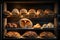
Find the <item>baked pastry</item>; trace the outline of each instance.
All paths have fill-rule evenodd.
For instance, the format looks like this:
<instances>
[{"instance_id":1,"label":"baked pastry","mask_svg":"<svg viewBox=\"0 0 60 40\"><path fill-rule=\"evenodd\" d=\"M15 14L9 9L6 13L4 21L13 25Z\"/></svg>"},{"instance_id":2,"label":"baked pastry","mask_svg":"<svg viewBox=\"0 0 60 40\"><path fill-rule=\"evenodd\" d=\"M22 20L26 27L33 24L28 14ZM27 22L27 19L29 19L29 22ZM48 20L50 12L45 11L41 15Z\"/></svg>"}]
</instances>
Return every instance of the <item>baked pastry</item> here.
<instances>
[{"instance_id":1,"label":"baked pastry","mask_svg":"<svg viewBox=\"0 0 60 40\"><path fill-rule=\"evenodd\" d=\"M37 24L32 27L34 28L41 28L41 26L38 22Z\"/></svg>"},{"instance_id":2,"label":"baked pastry","mask_svg":"<svg viewBox=\"0 0 60 40\"><path fill-rule=\"evenodd\" d=\"M19 10L16 8L15 7L12 11L13 16L18 16L19 14Z\"/></svg>"},{"instance_id":3,"label":"baked pastry","mask_svg":"<svg viewBox=\"0 0 60 40\"><path fill-rule=\"evenodd\" d=\"M48 23L46 27L50 28L54 28L54 25L52 23Z\"/></svg>"},{"instance_id":4,"label":"baked pastry","mask_svg":"<svg viewBox=\"0 0 60 40\"><path fill-rule=\"evenodd\" d=\"M45 9L44 14L53 14L54 12L53 11L49 9Z\"/></svg>"},{"instance_id":5,"label":"baked pastry","mask_svg":"<svg viewBox=\"0 0 60 40\"><path fill-rule=\"evenodd\" d=\"M48 28L47 25L48 24L43 24L41 28L41 29L46 28Z\"/></svg>"},{"instance_id":6,"label":"baked pastry","mask_svg":"<svg viewBox=\"0 0 60 40\"><path fill-rule=\"evenodd\" d=\"M5 35L8 37L20 38L21 37L20 33L14 31L10 31Z\"/></svg>"},{"instance_id":7,"label":"baked pastry","mask_svg":"<svg viewBox=\"0 0 60 40\"><path fill-rule=\"evenodd\" d=\"M54 38L56 36L51 32L44 32L40 33L40 38Z\"/></svg>"},{"instance_id":8,"label":"baked pastry","mask_svg":"<svg viewBox=\"0 0 60 40\"><path fill-rule=\"evenodd\" d=\"M47 32L48 37L50 38L54 38L56 36L51 32Z\"/></svg>"},{"instance_id":9,"label":"baked pastry","mask_svg":"<svg viewBox=\"0 0 60 40\"><path fill-rule=\"evenodd\" d=\"M40 34L40 38L46 38L46 32L41 32Z\"/></svg>"},{"instance_id":10,"label":"baked pastry","mask_svg":"<svg viewBox=\"0 0 60 40\"><path fill-rule=\"evenodd\" d=\"M33 24L34 23L30 22L32 21L26 18L22 18L21 20L20 18L19 24L21 28L32 28Z\"/></svg>"},{"instance_id":11,"label":"baked pastry","mask_svg":"<svg viewBox=\"0 0 60 40\"><path fill-rule=\"evenodd\" d=\"M54 28L54 25L51 23L47 23L49 24L43 24L43 27L42 25L41 29L46 28Z\"/></svg>"},{"instance_id":12,"label":"baked pastry","mask_svg":"<svg viewBox=\"0 0 60 40\"><path fill-rule=\"evenodd\" d=\"M42 9L38 9L36 14L34 14L38 17L42 16L43 14L43 10Z\"/></svg>"},{"instance_id":13,"label":"baked pastry","mask_svg":"<svg viewBox=\"0 0 60 40\"><path fill-rule=\"evenodd\" d=\"M25 38L36 38L38 35L37 36L36 32L32 31L29 31L25 32L22 36Z\"/></svg>"},{"instance_id":14,"label":"baked pastry","mask_svg":"<svg viewBox=\"0 0 60 40\"><path fill-rule=\"evenodd\" d=\"M26 9L22 9L21 8L20 13L21 17L20 15L21 18L26 17L27 13L27 10Z\"/></svg>"},{"instance_id":15,"label":"baked pastry","mask_svg":"<svg viewBox=\"0 0 60 40\"><path fill-rule=\"evenodd\" d=\"M13 27L17 28L19 26L15 23L12 23Z\"/></svg>"},{"instance_id":16,"label":"baked pastry","mask_svg":"<svg viewBox=\"0 0 60 40\"><path fill-rule=\"evenodd\" d=\"M13 28L13 27L17 28L19 26L15 23L7 23L7 27L9 27Z\"/></svg>"},{"instance_id":17,"label":"baked pastry","mask_svg":"<svg viewBox=\"0 0 60 40\"><path fill-rule=\"evenodd\" d=\"M28 16L32 18L33 17L35 17L36 10L34 9L30 9L27 14L28 14Z\"/></svg>"},{"instance_id":18,"label":"baked pastry","mask_svg":"<svg viewBox=\"0 0 60 40\"><path fill-rule=\"evenodd\" d=\"M4 11L4 15L8 16L6 17L11 17L12 15L13 14L9 11Z\"/></svg>"}]
</instances>

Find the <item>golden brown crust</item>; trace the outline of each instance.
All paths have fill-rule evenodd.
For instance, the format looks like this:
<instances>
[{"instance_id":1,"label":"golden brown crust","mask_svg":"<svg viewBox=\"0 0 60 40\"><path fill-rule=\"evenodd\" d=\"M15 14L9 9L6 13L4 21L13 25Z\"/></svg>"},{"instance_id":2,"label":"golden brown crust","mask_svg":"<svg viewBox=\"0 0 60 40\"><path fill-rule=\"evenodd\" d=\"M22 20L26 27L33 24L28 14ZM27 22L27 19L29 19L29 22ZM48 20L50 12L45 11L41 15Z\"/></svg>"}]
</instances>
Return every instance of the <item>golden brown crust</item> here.
<instances>
[{"instance_id":1,"label":"golden brown crust","mask_svg":"<svg viewBox=\"0 0 60 40\"><path fill-rule=\"evenodd\" d=\"M38 22L37 24L32 27L34 28L41 28L41 26Z\"/></svg>"},{"instance_id":2,"label":"golden brown crust","mask_svg":"<svg viewBox=\"0 0 60 40\"><path fill-rule=\"evenodd\" d=\"M36 10L34 9L30 9L28 12L31 14L32 13L36 13Z\"/></svg>"},{"instance_id":3,"label":"golden brown crust","mask_svg":"<svg viewBox=\"0 0 60 40\"><path fill-rule=\"evenodd\" d=\"M19 14L19 10L16 8L15 7L12 11L12 13L14 16L18 16Z\"/></svg>"},{"instance_id":4,"label":"golden brown crust","mask_svg":"<svg viewBox=\"0 0 60 40\"><path fill-rule=\"evenodd\" d=\"M44 32L40 33L40 38L54 38L56 36L51 32Z\"/></svg>"},{"instance_id":5,"label":"golden brown crust","mask_svg":"<svg viewBox=\"0 0 60 40\"><path fill-rule=\"evenodd\" d=\"M12 31L9 31L6 35L8 36L6 37L11 37L20 38L21 37L20 33Z\"/></svg>"},{"instance_id":6,"label":"golden brown crust","mask_svg":"<svg viewBox=\"0 0 60 40\"><path fill-rule=\"evenodd\" d=\"M37 36L36 32L32 31L28 31L26 32L21 36L26 37L35 37L35 39L38 35Z\"/></svg>"},{"instance_id":7,"label":"golden brown crust","mask_svg":"<svg viewBox=\"0 0 60 40\"><path fill-rule=\"evenodd\" d=\"M53 14L54 12L53 11L49 9L45 9L44 14Z\"/></svg>"},{"instance_id":8,"label":"golden brown crust","mask_svg":"<svg viewBox=\"0 0 60 40\"><path fill-rule=\"evenodd\" d=\"M43 10L42 9L38 9L36 15L38 15L43 14Z\"/></svg>"},{"instance_id":9,"label":"golden brown crust","mask_svg":"<svg viewBox=\"0 0 60 40\"><path fill-rule=\"evenodd\" d=\"M9 27L13 28L13 27L17 28L19 26L15 23L7 23L7 27Z\"/></svg>"}]
</instances>

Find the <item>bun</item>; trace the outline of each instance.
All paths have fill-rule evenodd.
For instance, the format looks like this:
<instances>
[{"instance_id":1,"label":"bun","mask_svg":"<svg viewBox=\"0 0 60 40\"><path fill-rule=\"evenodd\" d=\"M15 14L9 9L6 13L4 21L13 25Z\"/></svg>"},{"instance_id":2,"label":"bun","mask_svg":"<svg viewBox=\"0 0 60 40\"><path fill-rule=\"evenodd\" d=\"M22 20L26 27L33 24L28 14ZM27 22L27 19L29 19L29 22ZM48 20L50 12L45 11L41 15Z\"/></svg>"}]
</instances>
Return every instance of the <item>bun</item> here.
<instances>
[{"instance_id":1,"label":"bun","mask_svg":"<svg viewBox=\"0 0 60 40\"><path fill-rule=\"evenodd\" d=\"M21 9L20 12L21 17L20 15L21 19L22 18L27 16L27 10L25 9Z\"/></svg>"},{"instance_id":2,"label":"bun","mask_svg":"<svg viewBox=\"0 0 60 40\"><path fill-rule=\"evenodd\" d=\"M47 28L47 24L43 24L41 28L41 29L46 28Z\"/></svg>"},{"instance_id":3,"label":"bun","mask_svg":"<svg viewBox=\"0 0 60 40\"><path fill-rule=\"evenodd\" d=\"M12 13L14 16L18 16L19 14L19 10L16 8L15 7L12 11Z\"/></svg>"},{"instance_id":4,"label":"bun","mask_svg":"<svg viewBox=\"0 0 60 40\"><path fill-rule=\"evenodd\" d=\"M35 9L31 9L28 11L28 15L31 19L33 17L34 19L36 11Z\"/></svg>"},{"instance_id":5,"label":"bun","mask_svg":"<svg viewBox=\"0 0 60 40\"><path fill-rule=\"evenodd\" d=\"M47 26L49 28L54 28L54 25L52 23L48 23Z\"/></svg>"}]
</instances>

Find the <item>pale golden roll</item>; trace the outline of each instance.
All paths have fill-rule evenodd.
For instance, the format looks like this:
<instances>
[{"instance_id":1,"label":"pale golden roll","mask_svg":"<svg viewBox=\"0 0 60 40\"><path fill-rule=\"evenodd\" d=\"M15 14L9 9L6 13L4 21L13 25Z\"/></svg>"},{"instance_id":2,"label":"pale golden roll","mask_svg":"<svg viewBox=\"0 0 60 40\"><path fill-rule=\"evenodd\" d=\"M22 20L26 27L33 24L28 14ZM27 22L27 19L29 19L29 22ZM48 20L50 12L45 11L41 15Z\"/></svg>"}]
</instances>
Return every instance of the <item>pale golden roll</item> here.
<instances>
[{"instance_id":1,"label":"pale golden roll","mask_svg":"<svg viewBox=\"0 0 60 40\"><path fill-rule=\"evenodd\" d=\"M54 24L52 23L48 23L47 26L49 28L54 28Z\"/></svg>"},{"instance_id":2,"label":"pale golden roll","mask_svg":"<svg viewBox=\"0 0 60 40\"><path fill-rule=\"evenodd\" d=\"M26 18L23 18L19 20L19 24L21 28L32 28L33 24L32 21Z\"/></svg>"},{"instance_id":3,"label":"pale golden roll","mask_svg":"<svg viewBox=\"0 0 60 40\"><path fill-rule=\"evenodd\" d=\"M41 26L38 22L37 24L32 27L34 28L41 28Z\"/></svg>"},{"instance_id":4,"label":"pale golden roll","mask_svg":"<svg viewBox=\"0 0 60 40\"><path fill-rule=\"evenodd\" d=\"M26 38L33 38L31 37L37 38L37 36L38 36L36 32L32 31L28 31L26 32L22 35L22 36Z\"/></svg>"},{"instance_id":5,"label":"pale golden roll","mask_svg":"<svg viewBox=\"0 0 60 40\"><path fill-rule=\"evenodd\" d=\"M47 28L47 24L43 24L41 28L41 29L46 28Z\"/></svg>"},{"instance_id":6,"label":"pale golden roll","mask_svg":"<svg viewBox=\"0 0 60 40\"><path fill-rule=\"evenodd\" d=\"M16 16L20 15L19 14L19 10L16 8L15 7L12 11L12 14Z\"/></svg>"},{"instance_id":7,"label":"pale golden roll","mask_svg":"<svg viewBox=\"0 0 60 40\"><path fill-rule=\"evenodd\" d=\"M20 38L21 37L20 33L14 31L11 31L7 32L6 36L9 37Z\"/></svg>"}]
</instances>

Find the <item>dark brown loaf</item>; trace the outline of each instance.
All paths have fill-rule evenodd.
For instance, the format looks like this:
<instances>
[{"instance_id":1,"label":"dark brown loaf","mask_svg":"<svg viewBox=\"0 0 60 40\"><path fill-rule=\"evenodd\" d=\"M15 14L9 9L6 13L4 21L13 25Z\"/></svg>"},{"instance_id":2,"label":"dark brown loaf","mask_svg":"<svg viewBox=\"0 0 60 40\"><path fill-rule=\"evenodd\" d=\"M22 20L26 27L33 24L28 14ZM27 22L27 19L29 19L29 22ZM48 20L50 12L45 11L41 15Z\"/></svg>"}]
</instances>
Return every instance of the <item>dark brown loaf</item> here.
<instances>
[{"instance_id":1,"label":"dark brown loaf","mask_svg":"<svg viewBox=\"0 0 60 40\"><path fill-rule=\"evenodd\" d=\"M32 31L29 31L25 32L22 36L25 38L33 38L31 37L37 38L38 34L37 36L36 32Z\"/></svg>"}]
</instances>

